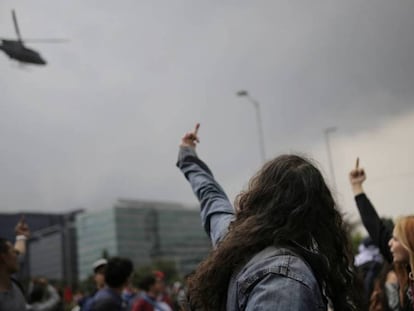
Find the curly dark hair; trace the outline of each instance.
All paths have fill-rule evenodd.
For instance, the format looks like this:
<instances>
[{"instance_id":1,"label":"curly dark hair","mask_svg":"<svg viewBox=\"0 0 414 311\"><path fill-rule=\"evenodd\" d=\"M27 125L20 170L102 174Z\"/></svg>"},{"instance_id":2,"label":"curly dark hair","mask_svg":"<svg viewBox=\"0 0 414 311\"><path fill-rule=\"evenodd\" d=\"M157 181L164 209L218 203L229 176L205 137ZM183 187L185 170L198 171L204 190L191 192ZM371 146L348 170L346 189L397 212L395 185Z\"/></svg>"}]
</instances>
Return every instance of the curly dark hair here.
<instances>
[{"instance_id":1,"label":"curly dark hair","mask_svg":"<svg viewBox=\"0 0 414 311\"><path fill-rule=\"evenodd\" d=\"M354 276L351 270L350 249L341 214L337 211L334 199L319 170L309 160L297 155L282 155L266 163L258 173L251 179L247 190L239 194L236 199L237 212L236 217L230 226L229 231L222 241L199 266L195 273L188 281L190 305L197 310L217 311L226 309L228 285L233 273L243 266L254 255L269 246L281 247L297 243L308 250L317 249L318 253L325 257L325 270L330 272L320 276L324 279L318 281L325 286L325 292L331 301L335 310L356 310L356 294L353 289Z\"/></svg>"}]
</instances>

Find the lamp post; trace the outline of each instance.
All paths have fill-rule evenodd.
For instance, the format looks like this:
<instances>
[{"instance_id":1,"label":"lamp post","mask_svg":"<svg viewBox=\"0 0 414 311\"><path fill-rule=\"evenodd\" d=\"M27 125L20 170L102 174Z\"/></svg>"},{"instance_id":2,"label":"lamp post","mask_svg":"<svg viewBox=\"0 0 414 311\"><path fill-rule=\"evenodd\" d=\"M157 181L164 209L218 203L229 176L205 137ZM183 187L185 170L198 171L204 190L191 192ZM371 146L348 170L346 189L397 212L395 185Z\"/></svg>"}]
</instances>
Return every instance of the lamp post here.
<instances>
[{"instance_id":1,"label":"lamp post","mask_svg":"<svg viewBox=\"0 0 414 311\"><path fill-rule=\"evenodd\" d=\"M325 140L327 151L329 167L331 178L332 180L332 184L334 188L335 191L336 189L336 182L334 169L333 162L331 147L330 138L330 134L336 131L338 129L335 127L328 127L323 130L325 138Z\"/></svg>"},{"instance_id":2,"label":"lamp post","mask_svg":"<svg viewBox=\"0 0 414 311\"><path fill-rule=\"evenodd\" d=\"M265 153L265 145L264 141L263 128L261 115L260 106L259 102L250 96L248 92L245 90L241 90L236 93L238 97L245 97L250 101L248 102L252 103L255 109L256 113L257 124L258 128L259 140L260 153L262 162L264 163L266 158Z\"/></svg>"}]
</instances>

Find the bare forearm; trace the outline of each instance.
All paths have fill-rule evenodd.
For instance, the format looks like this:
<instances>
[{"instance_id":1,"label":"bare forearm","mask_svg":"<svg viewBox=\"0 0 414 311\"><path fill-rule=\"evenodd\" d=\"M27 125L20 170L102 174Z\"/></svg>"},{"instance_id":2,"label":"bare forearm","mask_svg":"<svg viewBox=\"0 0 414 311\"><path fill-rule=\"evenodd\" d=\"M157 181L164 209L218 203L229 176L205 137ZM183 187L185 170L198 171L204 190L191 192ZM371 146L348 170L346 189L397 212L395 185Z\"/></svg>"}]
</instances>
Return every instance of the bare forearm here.
<instances>
[{"instance_id":1,"label":"bare forearm","mask_svg":"<svg viewBox=\"0 0 414 311\"><path fill-rule=\"evenodd\" d=\"M352 186L352 190L355 197L356 196L365 192L364 191L362 184L353 184Z\"/></svg>"},{"instance_id":2,"label":"bare forearm","mask_svg":"<svg viewBox=\"0 0 414 311\"><path fill-rule=\"evenodd\" d=\"M21 236L17 236L16 239L15 245L14 246L17 251L22 255L24 255L26 252L26 238Z\"/></svg>"}]
</instances>

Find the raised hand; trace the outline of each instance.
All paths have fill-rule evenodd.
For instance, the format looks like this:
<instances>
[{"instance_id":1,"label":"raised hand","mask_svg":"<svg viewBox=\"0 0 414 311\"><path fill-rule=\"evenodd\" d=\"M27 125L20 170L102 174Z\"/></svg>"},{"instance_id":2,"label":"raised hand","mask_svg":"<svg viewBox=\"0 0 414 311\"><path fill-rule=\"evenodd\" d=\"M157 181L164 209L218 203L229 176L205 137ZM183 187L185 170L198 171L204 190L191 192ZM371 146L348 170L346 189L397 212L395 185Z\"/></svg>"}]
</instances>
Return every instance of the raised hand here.
<instances>
[{"instance_id":1,"label":"raised hand","mask_svg":"<svg viewBox=\"0 0 414 311\"><path fill-rule=\"evenodd\" d=\"M201 124L197 123L194 130L191 132L187 132L182 139L181 142L180 146L183 147L188 147L195 148L197 143L200 143L200 141L198 137L198 131L200 127L200 125Z\"/></svg>"},{"instance_id":2,"label":"raised hand","mask_svg":"<svg viewBox=\"0 0 414 311\"><path fill-rule=\"evenodd\" d=\"M15 228L15 231L16 235L23 235L27 238L31 237L30 236L30 231L29 227L26 222L25 220L25 216L23 215L17 224Z\"/></svg>"},{"instance_id":3,"label":"raised hand","mask_svg":"<svg viewBox=\"0 0 414 311\"><path fill-rule=\"evenodd\" d=\"M357 158L355 168L350 172L349 176L350 182L354 192L354 194L358 194L363 192L362 185L364 181L365 181L367 177L365 173L364 169L360 168L359 165L359 158Z\"/></svg>"}]
</instances>

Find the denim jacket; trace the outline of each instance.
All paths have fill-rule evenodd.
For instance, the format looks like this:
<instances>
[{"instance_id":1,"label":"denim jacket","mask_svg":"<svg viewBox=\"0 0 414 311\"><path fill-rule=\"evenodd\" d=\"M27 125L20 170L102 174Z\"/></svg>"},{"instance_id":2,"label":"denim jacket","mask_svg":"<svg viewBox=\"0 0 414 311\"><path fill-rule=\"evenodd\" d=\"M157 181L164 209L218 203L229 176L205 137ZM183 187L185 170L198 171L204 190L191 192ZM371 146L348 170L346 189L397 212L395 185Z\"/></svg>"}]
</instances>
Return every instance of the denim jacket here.
<instances>
[{"instance_id":1,"label":"denim jacket","mask_svg":"<svg viewBox=\"0 0 414 311\"><path fill-rule=\"evenodd\" d=\"M273 311L299 310L304 311L327 310L327 305L315 276L307 261L292 249L269 246L251 258L249 262L233 274L228 287L226 311L252 310ZM233 207L221 186L216 181L208 166L198 158L194 149L189 147L181 147L179 154L177 166L181 169L191 186L201 205L201 215L202 225L212 241L213 247L217 246L227 233L229 224L233 221L235 214Z\"/></svg>"}]
</instances>

